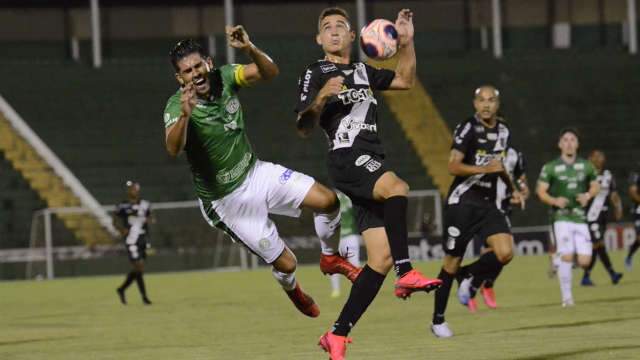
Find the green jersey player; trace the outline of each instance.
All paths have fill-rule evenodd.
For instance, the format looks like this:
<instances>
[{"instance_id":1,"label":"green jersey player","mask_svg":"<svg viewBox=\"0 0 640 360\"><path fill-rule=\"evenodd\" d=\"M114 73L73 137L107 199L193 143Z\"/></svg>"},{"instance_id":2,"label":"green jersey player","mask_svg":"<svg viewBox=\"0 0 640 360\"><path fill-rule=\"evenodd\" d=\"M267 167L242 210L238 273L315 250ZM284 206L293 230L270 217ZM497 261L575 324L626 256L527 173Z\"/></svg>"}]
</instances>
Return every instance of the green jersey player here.
<instances>
[{"instance_id":1,"label":"green jersey player","mask_svg":"<svg viewBox=\"0 0 640 360\"><path fill-rule=\"evenodd\" d=\"M336 191L340 204L341 224L339 250L340 254L346 258L350 263L356 267L360 267L360 262L359 258L361 237L356 228L353 204L350 198L342 192ZM340 296L340 280L339 275L335 274L331 276L331 286L332 288L331 297L336 298Z\"/></svg>"},{"instance_id":2,"label":"green jersey player","mask_svg":"<svg viewBox=\"0 0 640 360\"><path fill-rule=\"evenodd\" d=\"M184 150L190 165L196 194L200 202L202 213L209 224L222 230L273 266L273 275L299 310L307 316L316 317L320 312L312 298L302 292L295 278L296 258L279 236L275 225L269 218L270 213L299 217L301 206L315 211L315 227L322 244L321 270L326 273L341 273L354 280L359 271L337 254L340 222L339 203L335 193L308 176L276 164L260 161L253 151L245 130L246 125L238 95L240 89L275 77L279 71L278 67L267 55L252 44L242 26L226 28L228 45L243 51L253 62L247 65L229 64L216 69L211 58L206 55L201 46L192 40L180 41L169 54L176 72L175 76L181 88L168 99L164 114L167 152L174 157Z\"/></svg>"},{"instance_id":3,"label":"green jersey player","mask_svg":"<svg viewBox=\"0 0 640 360\"><path fill-rule=\"evenodd\" d=\"M556 251L559 257L556 263L562 298L562 307L573 306L574 302L571 289L573 257L577 254L578 264L583 268L587 268L590 264L592 252L592 245L586 217L586 208L589 203L598 193L600 189L595 169L590 162L577 156L579 141L576 130L568 128L561 132L558 143L561 153L560 157L545 164L538 179L537 194L542 202L551 206L551 218L556 246Z\"/></svg>"}]
</instances>

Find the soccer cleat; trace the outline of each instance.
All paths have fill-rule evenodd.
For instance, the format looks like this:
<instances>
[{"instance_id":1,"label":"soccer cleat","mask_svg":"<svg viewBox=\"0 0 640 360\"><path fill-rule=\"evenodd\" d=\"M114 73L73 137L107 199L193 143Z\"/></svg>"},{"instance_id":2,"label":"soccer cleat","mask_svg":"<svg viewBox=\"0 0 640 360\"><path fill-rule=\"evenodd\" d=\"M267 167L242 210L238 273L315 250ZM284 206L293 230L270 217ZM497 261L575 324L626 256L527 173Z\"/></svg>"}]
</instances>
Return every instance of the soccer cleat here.
<instances>
[{"instance_id":1,"label":"soccer cleat","mask_svg":"<svg viewBox=\"0 0 640 360\"><path fill-rule=\"evenodd\" d=\"M474 298L470 298L467 304L468 310L472 313L476 313L478 308L476 300Z\"/></svg>"},{"instance_id":2,"label":"soccer cleat","mask_svg":"<svg viewBox=\"0 0 640 360\"><path fill-rule=\"evenodd\" d=\"M315 318L319 316L320 310L318 306L311 297L302 291L298 283L296 283L296 287L292 290L288 291L285 291L288 296L293 303L300 312L307 316Z\"/></svg>"},{"instance_id":3,"label":"soccer cleat","mask_svg":"<svg viewBox=\"0 0 640 360\"><path fill-rule=\"evenodd\" d=\"M573 298L569 298L562 301L562 307L564 308L573 307L575 304Z\"/></svg>"},{"instance_id":4,"label":"soccer cleat","mask_svg":"<svg viewBox=\"0 0 640 360\"><path fill-rule=\"evenodd\" d=\"M124 289L120 288L117 288L116 291L119 297L120 301L123 305L127 305L127 303L125 295Z\"/></svg>"},{"instance_id":5,"label":"soccer cleat","mask_svg":"<svg viewBox=\"0 0 640 360\"><path fill-rule=\"evenodd\" d=\"M344 336L335 335L329 331L320 337L318 344L325 352L329 353L330 360L341 360L345 359L346 349L346 344L352 343L352 339Z\"/></svg>"},{"instance_id":6,"label":"soccer cleat","mask_svg":"<svg viewBox=\"0 0 640 360\"><path fill-rule=\"evenodd\" d=\"M626 257L625 260L625 268L627 271L631 271L633 263L632 262L632 258L630 257Z\"/></svg>"},{"instance_id":7,"label":"soccer cleat","mask_svg":"<svg viewBox=\"0 0 640 360\"><path fill-rule=\"evenodd\" d=\"M142 299L144 305L152 305L152 302L147 298L149 297L144 296Z\"/></svg>"},{"instance_id":8,"label":"soccer cleat","mask_svg":"<svg viewBox=\"0 0 640 360\"><path fill-rule=\"evenodd\" d=\"M581 285L586 287L595 286L595 285L590 278L590 276L583 276L582 280L581 281Z\"/></svg>"},{"instance_id":9,"label":"soccer cleat","mask_svg":"<svg viewBox=\"0 0 640 360\"><path fill-rule=\"evenodd\" d=\"M413 269L406 273L396 280L394 294L399 298L406 300L413 292L420 291L430 292L440 287L443 282L439 279L431 279L426 277L415 269Z\"/></svg>"},{"instance_id":10,"label":"soccer cleat","mask_svg":"<svg viewBox=\"0 0 640 360\"><path fill-rule=\"evenodd\" d=\"M346 277L353 283L360 273L363 268L356 267L350 263L344 258L339 255L329 255L321 254L320 263L320 268L322 273L326 275L329 274L341 274Z\"/></svg>"},{"instance_id":11,"label":"soccer cleat","mask_svg":"<svg viewBox=\"0 0 640 360\"><path fill-rule=\"evenodd\" d=\"M457 296L459 301L462 305L467 306L469 302L472 298L471 289L471 285L472 277L468 277L470 278L465 278L460 284L457 291Z\"/></svg>"},{"instance_id":12,"label":"soccer cleat","mask_svg":"<svg viewBox=\"0 0 640 360\"><path fill-rule=\"evenodd\" d=\"M439 338L448 338L453 336L453 333L446 322L439 324L432 324L431 326L431 330L434 335Z\"/></svg>"},{"instance_id":13,"label":"soccer cleat","mask_svg":"<svg viewBox=\"0 0 640 360\"><path fill-rule=\"evenodd\" d=\"M484 288L484 286L481 290L481 295L482 293L483 300L486 306L492 309L496 309L497 307L497 303L495 299L495 294L493 288Z\"/></svg>"},{"instance_id":14,"label":"soccer cleat","mask_svg":"<svg viewBox=\"0 0 640 360\"><path fill-rule=\"evenodd\" d=\"M614 285L618 284L623 276L623 274L622 273L614 272L611 275L611 280Z\"/></svg>"}]
</instances>

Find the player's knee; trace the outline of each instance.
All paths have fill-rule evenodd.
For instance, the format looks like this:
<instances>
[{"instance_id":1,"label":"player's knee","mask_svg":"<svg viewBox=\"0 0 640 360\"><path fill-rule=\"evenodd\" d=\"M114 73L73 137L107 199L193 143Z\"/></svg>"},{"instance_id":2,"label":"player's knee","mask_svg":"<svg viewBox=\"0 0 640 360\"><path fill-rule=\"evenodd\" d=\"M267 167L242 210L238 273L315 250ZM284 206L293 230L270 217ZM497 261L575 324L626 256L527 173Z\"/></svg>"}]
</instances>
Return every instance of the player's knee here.
<instances>
[{"instance_id":1,"label":"player's knee","mask_svg":"<svg viewBox=\"0 0 640 360\"><path fill-rule=\"evenodd\" d=\"M410 189L408 184L404 181L400 179L398 179L398 180L394 182L392 186L390 188L390 196L407 196L409 192Z\"/></svg>"},{"instance_id":2,"label":"player's knee","mask_svg":"<svg viewBox=\"0 0 640 360\"><path fill-rule=\"evenodd\" d=\"M382 274L387 274L391 269L393 265L393 260L390 254L386 255L370 258L367 264L374 270Z\"/></svg>"},{"instance_id":3,"label":"player's knee","mask_svg":"<svg viewBox=\"0 0 640 360\"><path fill-rule=\"evenodd\" d=\"M339 201L335 192L323 186L319 189L318 205L317 203L318 210L325 213L329 213L339 209L340 205Z\"/></svg>"},{"instance_id":4,"label":"player's knee","mask_svg":"<svg viewBox=\"0 0 640 360\"><path fill-rule=\"evenodd\" d=\"M294 272L295 272L296 268L297 265L295 261L287 261L285 262L280 263L276 266L275 264L274 266L277 270L283 273L290 274Z\"/></svg>"},{"instance_id":5,"label":"player's knee","mask_svg":"<svg viewBox=\"0 0 640 360\"><path fill-rule=\"evenodd\" d=\"M499 262L504 265L508 264L512 259L513 257L513 253L512 249L504 249L504 250L496 252L496 257Z\"/></svg>"}]
</instances>

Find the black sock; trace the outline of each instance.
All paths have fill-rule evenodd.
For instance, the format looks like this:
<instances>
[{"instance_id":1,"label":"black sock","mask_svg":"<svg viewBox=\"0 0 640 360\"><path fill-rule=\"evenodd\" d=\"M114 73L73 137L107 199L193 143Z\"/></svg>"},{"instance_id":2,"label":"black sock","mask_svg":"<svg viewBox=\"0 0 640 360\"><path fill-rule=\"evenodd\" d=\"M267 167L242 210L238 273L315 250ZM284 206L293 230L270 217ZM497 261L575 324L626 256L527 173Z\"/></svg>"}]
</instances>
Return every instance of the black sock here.
<instances>
[{"instance_id":1,"label":"black sock","mask_svg":"<svg viewBox=\"0 0 640 360\"><path fill-rule=\"evenodd\" d=\"M394 269L398 278L413 269L410 261L408 252L407 229L407 211L408 201L406 196L394 196L384 200L384 222L387 235L394 264Z\"/></svg>"},{"instance_id":2,"label":"black sock","mask_svg":"<svg viewBox=\"0 0 640 360\"><path fill-rule=\"evenodd\" d=\"M373 270L366 264L352 286L350 295L341 312L338 319L334 325L333 334L341 336L347 336L351 329L356 323L372 302L376 296L384 281L385 276Z\"/></svg>"},{"instance_id":3,"label":"black sock","mask_svg":"<svg viewBox=\"0 0 640 360\"><path fill-rule=\"evenodd\" d=\"M488 276L488 279L487 277L482 285L482 286L488 289L493 288L494 284L496 280L500 274L504 266L502 266L496 271Z\"/></svg>"},{"instance_id":4,"label":"black sock","mask_svg":"<svg viewBox=\"0 0 640 360\"><path fill-rule=\"evenodd\" d=\"M126 290L137 277L138 272L134 270L133 270L128 273L126 278L124 282L120 287L119 289L124 290L122 291Z\"/></svg>"},{"instance_id":5,"label":"black sock","mask_svg":"<svg viewBox=\"0 0 640 360\"><path fill-rule=\"evenodd\" d=\"M480 287L485 280L491 277L491 275L501 271L503 266L498 260L494 252L492 251L482 255L478 260L473 263L469 265L468 271L470 276L474 276L471 284L472 288L472 292Z\"/></svg>"},{"instance_id":6,"label":"black sock","mask_svg":"<svg viewBox=\"0 0 640 360\"><path fill-rule=\"evenodd\" d=\"M450 293L451 288L455 275L450 274L443 269L441 269L438 278L442 281L442 285L436 290L435 295L434 310L432 322L435 325L441 324L445 322L445 313Z\"/></svg>"},{"instance_id":7,"label":"black sock","mask_svg":"<svg viewBox=\"0 0 640 360\"><path fill-rule=\"evenodd\" d=\"M146 292L146 290L142 272L139 272L137 277L136 278L137 283L139 291L143 298L145 298L147 297Z\"/></svg>"},{"instance_id":8,"label":"black sock","mask_svg":"<svg viewBox=\"0 0 640 360\"><path fill-rule=\"evenodd\" d=\"M616 272L613 269L612 264L609 257L605 246L603 245L597 249L597 252L603 264L610 275Z\"/></svg>"},{"instance_id":9,"label":"black sock","mask_svg":"<svg viewBox=\"0 0 640 360\"><path fill-rule=\"evenodd\" d=\"M597 260L598 254L598 249L594 247L592 250L592 253L591 260L588 266L584 271L584 273L583 277L589 277L592 270Z\"/></svg>"},{"instance_id":10,"label":"black sock","mask_svg":"<svg viewBox=\"0 0 640 360\"><path fill-rule=\"evenodd\" d=\"M632 257L636 251L637 251L640 246L640 240L636 240L631 246L628 253L627 258L632 258Z\"/></svg>"}]
</instances>

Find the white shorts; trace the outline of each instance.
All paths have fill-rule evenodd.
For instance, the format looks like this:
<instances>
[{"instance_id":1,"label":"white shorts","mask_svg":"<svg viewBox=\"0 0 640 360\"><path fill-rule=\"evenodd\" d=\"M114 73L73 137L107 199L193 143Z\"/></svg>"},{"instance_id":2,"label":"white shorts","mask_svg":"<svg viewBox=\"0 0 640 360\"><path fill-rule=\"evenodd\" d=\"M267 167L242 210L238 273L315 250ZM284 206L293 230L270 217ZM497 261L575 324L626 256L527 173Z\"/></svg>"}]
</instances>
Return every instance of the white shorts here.
<instances>
[{"instance_id":1,"label":"white shorts","mask_svg":"<svg viewBox=\"0 0 640 360\"><path fill-rule=\"evenodd\" d=\"M577 223L566 221L555 221L553 225L554 236L558 253L564 255L576 254L592 256L592 243L587 223Z\"/></svg>"},{"instance_id":2,"label":"white shorts","mask_svg":"<svg viewBox=\"0 0 640 360\"><path fill-rule=\"evenodd\" d=\"M223 230L236 242L240 242L269 264L273 262L284 252L285 244L279 236L276 226L269 217L269 213L295 217L299 217L301 212L300 205L315 182L313 178L304 174L288 169L280 165L258 160L252 168L243 183L231 193L220 199L212 201L209 207L200 200L200 205L203 215L209 224ZM211 210L207 216L207 209Z\"/></svg>"}]
</instances>

